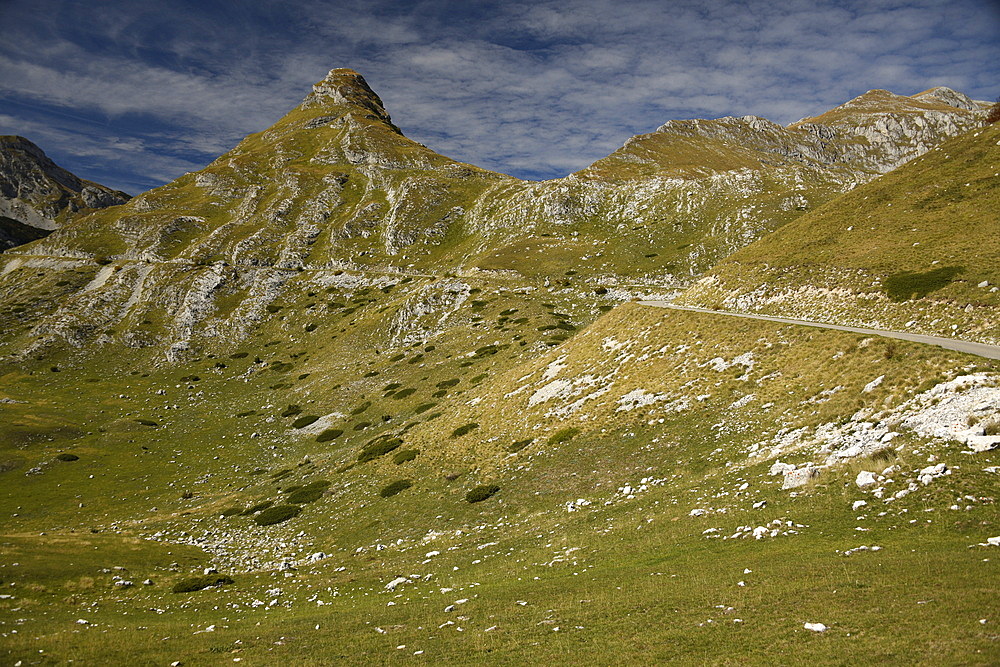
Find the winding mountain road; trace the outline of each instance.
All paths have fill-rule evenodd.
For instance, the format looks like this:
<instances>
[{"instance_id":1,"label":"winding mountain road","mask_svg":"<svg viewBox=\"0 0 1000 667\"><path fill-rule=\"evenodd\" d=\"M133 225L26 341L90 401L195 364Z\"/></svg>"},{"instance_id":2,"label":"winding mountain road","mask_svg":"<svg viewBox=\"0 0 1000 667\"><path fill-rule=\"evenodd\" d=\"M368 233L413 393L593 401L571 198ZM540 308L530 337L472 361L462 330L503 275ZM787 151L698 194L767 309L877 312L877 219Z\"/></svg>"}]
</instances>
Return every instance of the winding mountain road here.
<instances>
[{"instance_id":1,"label":"winding mountain road","mask_svg":"<svg viewBox=\"0 0 1000 667\"><path fill-rule=\"evenodd\" d=\"M759 320L837 330L904 340L933 345L947 349L993 359L1000 359L1000 346L934 336L903 332L846 326L810 321L763 315L740 313L676 305L666 301L638 301L640 305L703 313L715 315Z\"/></svg>"}]
</instances>

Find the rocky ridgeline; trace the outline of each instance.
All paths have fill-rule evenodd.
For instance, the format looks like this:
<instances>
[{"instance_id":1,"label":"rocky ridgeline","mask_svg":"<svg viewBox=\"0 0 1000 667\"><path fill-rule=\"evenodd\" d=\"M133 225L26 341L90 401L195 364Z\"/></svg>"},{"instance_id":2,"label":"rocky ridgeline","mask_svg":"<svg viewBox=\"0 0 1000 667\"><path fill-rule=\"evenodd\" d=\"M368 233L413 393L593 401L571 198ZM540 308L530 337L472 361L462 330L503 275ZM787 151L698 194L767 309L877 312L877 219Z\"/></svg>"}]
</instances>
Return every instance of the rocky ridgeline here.
<instances>
[{"instance_id":1,"label":"rocky ridgeline","mask_svg":"<svg viewBox=\"0 0 1000 667\"><path fill-rule=\"evenodd\" d=\"M78 214L123 203L129 200L129 195L80 178L55 164L38 146L23 137L15 136L0 137L0 219L7 218L0 226L0 250L34 240L42 235L21 227L50 231L59 227Z\"/></svg>"},{"instance_id":2,"label":"rocky ridgeline","mask_svg":"<svg viewBox=\"0 0 1000 667\"><path fill-rule=\"evenodd\" d=\"M615 287L636 283L680 288L724 257L836 195L870 179L968 126L977 118L976 104L953 92L922 100L890 95L882 108L864 96L850 103L852 113L785 128L756 117L670 122L651 134L633 138L622 149L575 175L538 183L525 182L452 161L403 136L365 80L353 70L335 69L292 111L267 131L251 136L203 170L136 197L126 205L96 213L19 251L0 268L0 295L40 268L56 272L85 268L97 260L114 265L33 324L32 350L64 339L77 346L95 338L95 332L124 320L118 334L131 346L159 345L176 354L198 337L239 336L265 317L265 308L282 294L292 270L344 271L439 275L477 271L480 265L535 286L571 267L589 282ZM519 245L545 238L547 255L559 258L560 265L529 261ZM164 328L138 331L126 325L155 309ZM219 294L241 295L239 304L219 319L216 304ZM106 202L111 195L84 183L85 201Z\"/></svg>"}]
</instances>

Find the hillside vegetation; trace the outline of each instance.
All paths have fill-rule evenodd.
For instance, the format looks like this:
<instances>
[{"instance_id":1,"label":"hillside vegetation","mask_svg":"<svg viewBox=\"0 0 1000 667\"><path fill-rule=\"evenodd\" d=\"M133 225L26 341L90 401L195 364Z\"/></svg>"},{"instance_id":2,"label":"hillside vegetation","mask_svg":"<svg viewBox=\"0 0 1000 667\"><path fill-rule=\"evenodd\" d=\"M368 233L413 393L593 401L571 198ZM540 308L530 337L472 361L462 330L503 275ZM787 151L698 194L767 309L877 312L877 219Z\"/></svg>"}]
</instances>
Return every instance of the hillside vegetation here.
<instances>
[{"instance_id":1,"label":"hillside vegetation","mask_svg":"<svg viewBox=\"0 0 1000 667\"><path fill-rule=\"evenodd\" d=\"M630 304L635 294L670 293L722 256L776 227L836 210L817 201L874 178L859 194L879 192L878 160L848 165L788 154L769 167L735 139L751 131L780 143L806 132L742 118L675 124L568 179L530 184L448 160L403 137L359 74L335 69L296 110L199 172L90 217L0 258L0 655L11 664L37 661L112 664L381 664L423 659L448 664L703 662L726 664L913 662L992 664L1000 660L996 638L1000 366L986 359L879 337ZM929 299L969 276L990 278L989 244L981 237L978 251L928 270L901 251L882 300L916 318ZM938 142L978 114L936 89L931 99L893 96L881 120L936 119ZM946 174L934 151L914 166ZM646 166L614 172L631 150ZM687 169L718 148L720 157L697 173ZM976 182L969 210L993 191ZM948 146L996 139L991 129ZM816 178L796 191L789 183L810 173Z\"/></svg>"},{"instance_id":2,"label":"hillside vegetation","mask_svg":"<svg viewBox=\"0 0 1000 667\"><path fill-rule=\"evenodd\" d=\"M994 124L955 138L873 182L847 193L727 258L678 299L678 303L949 336L994 343L1000 341L1000 177L998 170L1000 126Z\"/></svg>"}]
</instances>

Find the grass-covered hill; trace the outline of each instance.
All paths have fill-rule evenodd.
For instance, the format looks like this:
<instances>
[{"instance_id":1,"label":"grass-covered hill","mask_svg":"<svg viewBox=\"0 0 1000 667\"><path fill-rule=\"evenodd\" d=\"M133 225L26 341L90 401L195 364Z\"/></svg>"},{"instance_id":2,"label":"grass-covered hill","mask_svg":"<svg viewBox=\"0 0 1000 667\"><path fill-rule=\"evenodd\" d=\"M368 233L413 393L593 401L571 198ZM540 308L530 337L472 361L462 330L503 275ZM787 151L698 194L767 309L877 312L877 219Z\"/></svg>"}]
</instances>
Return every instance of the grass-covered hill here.
<instances>
[{"instance_id":1,"label":"grass-covered hill","mask_svg":"<svg viewBox=\"0 0 1000 667\"><path fill-rule=\"evenodd\" d=\"M1000 178L1000 125L995 124L958 136L894 171L833 200L722 261L677 300L685 304L935 334L995 343L1000 340Z\"/></svg>"},{"instance_id":2,"label":"grass-covered hill","mask_svg":"<svg viewBox=\"0 0 1000 667\"><path fill-rule=\"evenodd\" d=\"M267 317L266 309L280 300L288 279L298 271L351 271L415 277L496 275L530 289L553 285L581 290L609 290L621 297L679 288L726 256L841 193L975 123L981 113L973 102L933 103L887 94L884 109L870 103L854 115L856 128L838 116L834 125L785 128L751 117L669 123L653 134L637 137L608 158L568 178L532 184L450 160L402 136L365 80L353 70L333 70L298 106L268 130L250 136L206 168L136 197L126 204L92 214L42 240L3 256L0 282L0 323L5 331L0 354L96 340L182 351L212 337L238 338Z\"/></svg>"},{"instance_id":3,"label":"grass-covered hill","mask_svg":"<svg viewBox=\"0 0 1000 667\"><path fill-rule=\"evenodd\" d=\"M451 664L702 662L732 664L881 662L996 663L996 485L1000 436L1000 371L995 362L904 341L626 304L625 282L648 292L663 261L645 238L673 239L659 222L617 230L610 208L576 209L551 193L601 192L628 212L642 187L651 201L669 191L658 176L627 187L621 178L576 190L583 176L534 185L453 162L403 138L357 73L335 69L290 116L200 171L3 257L0 280L0 650L3 661L117 664L377 664L422 660ZM712 188L743 168L719 164L669 187L704 187L705 198L684 203L708 221Z\"/></svg>"},{"instance_id":4,"label":"grass-covered hill","mask_svg":"<svg viewBox=\"0 0 1000 667\"><path fill-rule=\"evenodd\" d=\"M396 296L356 285L323 295L357 310L331 315L308 335L274 321L233 351L166 366L134 352L78 365L71 356L30 363L3 375L3 551L0 648L12 662L42 652L52 660L213 663L238 657L252 663L388 662L416 658L463 663L536 661L633 662L639 653L661 660L773 663L774 659L993 662L996 564L987 541L996 532L996 452L972 453L971 444L940 435L955 420L971 432L995 431L1000 405L997 369L971 358L916 344L626 305L604 315L577 334L569 329L590 319L586 306L561 299L540 307L534 298L485 287L460 309L465 322L428 343L372 350L384 324L376 313ZM307 312L319 284L302 275L286 316ZM873 484L858 487L858 472L872 473ZM804 623L824 623L823 634L804 629Z\"/></svg>"}]
</instances>

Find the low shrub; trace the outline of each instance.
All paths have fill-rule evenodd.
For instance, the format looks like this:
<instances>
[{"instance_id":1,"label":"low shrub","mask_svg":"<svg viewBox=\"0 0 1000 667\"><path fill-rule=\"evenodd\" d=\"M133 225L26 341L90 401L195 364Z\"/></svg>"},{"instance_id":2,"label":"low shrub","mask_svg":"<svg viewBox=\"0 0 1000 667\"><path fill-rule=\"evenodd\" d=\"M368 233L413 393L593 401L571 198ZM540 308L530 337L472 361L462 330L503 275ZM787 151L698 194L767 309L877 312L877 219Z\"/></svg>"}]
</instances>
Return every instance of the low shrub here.
<instances>
[{"instance_id":1,"label":"low shrub","mask_svg":"<svg viewBox=\"0 0 1000 667\"><path fill-rule=\"evenodd\" d=\"M461 437L466 435L479 427L479 423L469 423L457 428L452 432L451 437L454 438Z\"/></svg>"},{"instance_id":2,"label":"low shrub","mask_svg":"<svg viewBox=\"0 0 1000 667\"><path fill-rule=\"evenodd\" d=\"M448 380L437 383L436 386L439 389L448 389L455 386L460 383L460 379L456 378L453 378Z\"/></svg>"},{"instance_id":3,"label":"low shrub","mask_svg":"<svg viewBox=\"0 0 1000 667\"><path fill-rule=\"evenodd\" d=\"M223 517L228 517L238 515L243 513L244 508L236 506L232 506L221 511L220 514Z\"/></svg>"},{"instance_id":4,"label":"low shrub","mask_svg":"<svg viewBox=\"0 0 1000 667\"><path fill-rule=\"evenodd\" d=\"M568 427L555 432L548 440L548 445L557 445L565 442L571 439L580 433L580 429L575 427Z\"/></svg>"},{"instance_id":5,"label":"low shrub","mask_svg":"<svg viewBox=\"0 0 1000 667\"><path fill-rule=\"evenodd\" d=\"M400 400L408 397L415 393L416 389L411 387L411 388L402 389L394 394L393 393L392 398L396 400Z\"/></svg>"},{"instance_id":6,"label":"low shrub","mask_svg":"<svg viewBox=\"0 0 1000 667\"><path fill-rule=\"evenodd\" d=\"M405 450L402 450L396 453L393 457L393 462L398 465L414 460L419 455L419 450L413 449L409 449Z\"/></svg>"},{"instance_id":7,"label":"low shrub","mask_svg":"<svg viewBox=\"0 0 1000 667\"><path fill-rule=\"evenodd\" d=\"M386 439L380 438L366 444L362 449L357 458L358 462L364 463L375 459L399 448L404 442L398 438L390 438Z\"/></svg>"},{"instance_id":8,"label":"low shrub","mask_svg":"<svg viewBox=\"0 0 1000 667\"><path fill-rule=\"evenodd\" d=\"M437 403L426 403L418 405L414 409L414 414L420 414L429 410L436 407Z\"/></svg>"},{"instance_id":9,"label":"low shrub","mask_svg":"<svg viewBox=\"0 0 1000 667\"><path fill-rule=\"evenodd\" d=\"M350 412L353 415L359 415L363 413L370 408L372 404L370 401L366 401Z\"/></svg>"},{"instance_id":10,"label":"low shrub","mask_svg":"<svg viewBox=\"0 0 1000 667\"><path fill-rule=\"evenodd\" d=\"M293 404L291 404L282 412L281 416L285 418L301 414L302 410L300 406Z\"/></svg>"},{"instance_id":11,"label":"low shrub","mask_svg":"<svg viewBox=\"0 0 1000 667\"><path fill-rule=\"evenodd\" d=\"M520 451L533 442L533 439L529 438L529 439L520 440L513 443L506 448L506 452L513 453Z\"/></svg>"},{"instance_id":12,"label":"low shrub","mask_svg":"<svg viewBox=\"0 0 1000 667\"><path fill-rule=\"evenodd\" d=\"M69 453L59 453L55 458L60 461L69 462L75 461L79 460L79 456Z\"/></svg>"},{"instance_id":13,"label":"low shrub","mask_svg":"<svg viewBox=\"0 0 1000 667\"><path fill-rule=\"evenodd\" d=\"M319 420L319 416L313 415L306 415L296 419L292 424L292 427L296 429L300 429L310 425L314 423Z\"/></svg>"},{"instance_id":14,"label":"low shrub","mask_svg":"<svg viewBox=\"0 0 1000 667\"><path fill-rule=\"evenodd\" d=\"M323 493L332 483L326 480L318 480L300 487L287 489L284 493L288 494L286 498L287 502L294 504L305 504L313 502L322 497Z\"/></svg>"},{"instance_id":15,"label":"low shrub","mask_svg":"<svg viewBox=\"0 0 1000 667\"><path fill-rule=\"evenodd\" d=\"M988 436L993 436L1000 435L1000 420L994 419L990 421L983 424L984 434Z\"/></svg>"},{"instance_id":16,"label":"low shrub","mask_svg":"<svg viewBox=\"0 0 1000 667\"><path fill-rule=\"evenodd\" d=\"M240 513L244 516L249 516L257 513L267 509L274 504L274 500L267 500L252 506Z\"/></svg>"},{"instance_id":17,"label":"low shrub","mask_svg":"<svg viewBox=\"0 0 1000 667\"><path fill-rule=\"evenodd\" d=\"M288 520L298 515L303 509L297 505L278 505L269 508L263 511L254 518L254 522L258 525L263 526L277 524Z\"/></svg>"},{"instance_id":18,"label":"low shrub","mask_svg":"<svg viewBox=\"0 0 1000 667\"><path fill-rule=\"evenodd\" d=\"M408 479L401 479L393 482L384 487L379 491L379 495L384 498L389 498L413 486L412 480Z\"/></svg>"},{"instance_id":19,"label":"low shrub","mask_svg":"<svg viewBox=\"0 0 1000 667\"><path fill-rule=\"evenodd\" d=\"M923 297L950 284L957 275L962 272L964 267L950 266L936 268L925 272L903 272L894 274L886 278L883 282L883 289L889 299L895 302L902 302Z\"/></svg>"},{"instance_id":20,"label":"low shrub","mask_svg":"<svg viewBox=\"0 0 1000 667\"><path fill-rule=\"evenodd\" d=\"M885 447L872 453L869 458L873 461L880 463L887 463L893 460L897 457L897 452L891 447Z\"/></svg>"},{"instance_id":21,"label":"low shrub","mask_svg":"<svg viewBox=\"0 0 1000 667\"><path fill-rule=\"evenodd\" d=\"M188 578L180 581L175 584L172 589L172 593L177 593L194 592L208 588L231 584L235 583L233 579L227 576L215 574Z\"/></svg>"},{"instance_id":22,"label":"low shrub","mask_svg":"<svg viewBox=\"0 0 1000 667\"><path fill-rule=\"evenodd\" d=\"M487 485L480 485L470 490L465 496L465 500L470 503L475 503L484 501L496 494L500 489L499 485L492 484Z\"/></svg>"},{"instance_id":23,"label":"low shrub","mask_svg":"<svg viewBox=\"0 0 1000 667\"><path fill-rule=\"evenodd\" d=\"M144 419L136 419L135 421L139 424L143 426L151 426L153 427L158 426L158 423L152 420Z\"/></svg>"},{"instance_id":24,"label":"low shrub","mask_svg":"<svg viewBox=\"0 0 1000 667\"><path fill-rule=\"evenodd\" d=\"M316 442L323 443L332 441L340 437L344 432L340 429L326 429L316 437Z\"/></svg>"}]
</instances>

